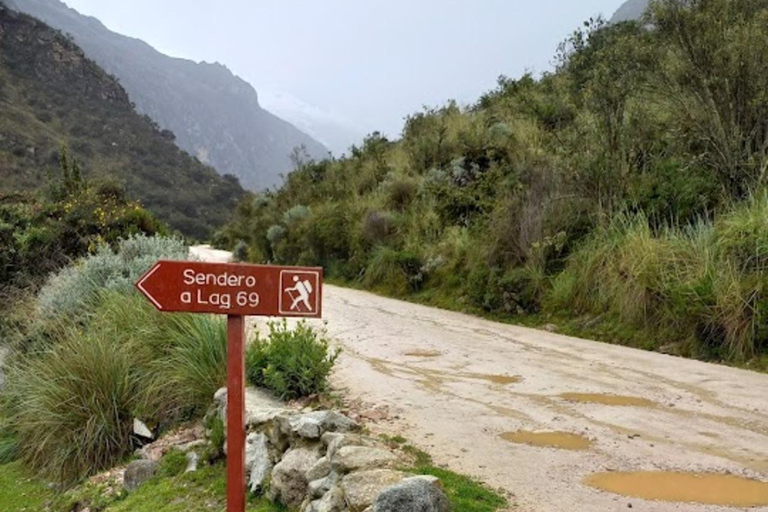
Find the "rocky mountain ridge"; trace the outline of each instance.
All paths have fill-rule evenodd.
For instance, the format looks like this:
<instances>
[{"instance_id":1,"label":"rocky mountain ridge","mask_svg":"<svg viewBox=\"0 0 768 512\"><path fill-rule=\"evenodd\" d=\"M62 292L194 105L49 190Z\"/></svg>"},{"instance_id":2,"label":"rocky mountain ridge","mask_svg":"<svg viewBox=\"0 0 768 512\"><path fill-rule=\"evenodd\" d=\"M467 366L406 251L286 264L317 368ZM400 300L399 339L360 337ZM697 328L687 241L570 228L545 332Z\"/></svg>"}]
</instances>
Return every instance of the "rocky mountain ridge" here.
<instances>
[{"instance_id":1,"label":"rocky mountain ridge","mask_svg":"<svg viewBox=\"0 0 768 512\"><path fill-rule=\"evenodd\" d=\"M177 145L205 163L212 165L222 174L234 174L247 188L258 189L278 184L282 175L293 169L289 156L295 147L304 146L311 157L322 158L328 153L322 145L287 122L261 108L256 91L249 83L233 74L226 66L218 63L199 63L162 54L143 41L112 32L95 18L83 15L58 0L14 0L19 9L72 36L86 54L108 72L117 77L140 113L148 115L162 128L174 132Z\"/></svg>"},{"instance_id":2,"label":"rocky mountain ridge","mask_svg":"<svg viewBox=\"0 0 768 512\"><path fill-rule=\"evenodd\" d=\"M173 133L161 129L148 118L135 112L127 93L119 83L85 55L73 41L35 18L9 9L0 2L0 191L41 189L59 173L59 152L62 145L66 145L70 156L78 160L87 180L115 180L133 199L137 199L174 228L190 236L205 239L227 219L235 204L244 193L235 176L222 176L178 148L173 142Z\"/></svg>"}]
</instances>

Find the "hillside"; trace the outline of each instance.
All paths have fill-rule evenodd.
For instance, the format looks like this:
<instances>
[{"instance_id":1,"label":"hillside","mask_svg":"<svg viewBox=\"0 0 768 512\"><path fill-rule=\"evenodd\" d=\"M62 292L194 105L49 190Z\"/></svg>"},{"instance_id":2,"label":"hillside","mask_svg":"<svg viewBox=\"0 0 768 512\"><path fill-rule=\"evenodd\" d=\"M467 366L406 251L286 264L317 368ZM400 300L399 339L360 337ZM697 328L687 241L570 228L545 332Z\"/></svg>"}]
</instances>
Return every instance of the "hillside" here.
<instances>
[{"instance_id":1,"label":"hillside","mask_svg":"<svg viewBox=\"0 0 768 512\"><path fill-rule=\"evenodd\" d=\"M557 56L558 68L540 77L501 78L496 88L465 109L452 102L407 117L401 141L371 136L347 158L305 165L290 175L282 189L241 203L233 222L223 230L218 241L254 261L324 265L329 276L381 292L447 307L528 322L553 323L570 333L700 358L744 363L768 359L768 106L765 93L768 88L768 6L764 0L713 0L705 2L656 3L650 18L654 31L635 23L587 23L570 37Z\"/></svg>"},{"instance_id":2,"label":"hillside","mask_svg":"<svg viewBox=\"0 0 768 512\"><path fill-rule=\"evenodd\" d=\"M628 0L623 4L621 5L610 20L611 23L615 23L640 19L648 7L650 0Z\"/></svg>"},{"instance_id":3,"label":"hillside","mask_svg":"<svg viewBox=\"0 0 768 512\"><path fill-rule=\"evenodd\" d=\"M14 0L20 9L71 35L86 55L119 80L140 112L148 115L162 128L173 132L180 147L216 169L222 174L234 174L246 188L258 189L280 183L280 173L285 174L293 168L289 156L295 147L305 145L311 157L321 158L326 155L326 148L288 123L261 108L254 88L221 64L198 63L188 60L166 56L142 41L112 32L96 19L82 15L57 0Z\"/></svg>"},{"instance_id":4,"label":"hillside","mask_svg":"<svg viewBox=\"0 0 768 512\"><path fill-rule=\"evenodd\" d=\"M58 175L60 145L68 146L70 155L78 159L86 179L113 177L124 185L129 196L140 201L174 228L190 236L206 238L214 228L225 222L233 205L244 193L234 177L221 177L211 168L202 164L175 146L172 133L160 130L146 117L135 112L127 94L117 81L88 59L72 41L43 23L27 15L11 11L0 5L0 191L40 188L49 176Z\"/></svg>"}]
</instances>

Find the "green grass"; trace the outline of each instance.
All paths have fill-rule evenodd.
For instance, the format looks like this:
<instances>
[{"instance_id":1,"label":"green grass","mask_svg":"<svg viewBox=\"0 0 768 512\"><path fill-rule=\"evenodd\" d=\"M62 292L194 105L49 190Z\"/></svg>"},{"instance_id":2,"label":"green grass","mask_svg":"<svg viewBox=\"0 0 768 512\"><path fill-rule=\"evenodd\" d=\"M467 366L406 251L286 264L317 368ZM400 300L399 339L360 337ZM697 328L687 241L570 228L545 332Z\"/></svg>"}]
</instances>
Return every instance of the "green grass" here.
<instances>
[{"instance_id":1,"label":"green grass","mask_svg":"<svg viewBox=\"0 0 768 512\"><path fill-rule=\"evenodd\" d=\"M148 482L126 498L106 508L104 512L207 512L213 510L224 510L226 503L226 473L223 463L213 466L205 467L196 472L169 478L156 478ZM286 510L263 499L254 498L248 501L247 512L278 512Z\"/></svg>"},{"instance_id":2,"label":"green grass","mask_svg":"<svg viewBox=\"0 0 768 512\"><path fill-rule=\"evenodd\" d=\"M99 502L106 508L98 508L104 512L208 512L212 510L224 510L226 503L226 473L224 464L218 464L214 466L205 467L196 472L172 477L159 476L148 482L132 494L121 493L112 498L112 502L106 499ZM39 480L29 477L19 462L9 464L0 465L0 509L4 512L40 512L46 510L53 512L68 512L77 503L89 498L93 498L99 493L96 487L86 484L58 497ZM285 512L284 508L273 504L264 499L253 497L248 501L247 512Z\"/></svg>"},{"instance_id":3,"label":"green grass","mask_svg":"<svg viewBox=\"0 0 768 512\"><path fill-rule=\"evenodd\" d=\"M35 512L43 510L44 503L52 498L53 492L37 480L30 478L19 462L15 462L10 464L0 465L0 510L7 512L20 512L24 511Z\"/></svg>"},{"instance_id":4,"label":"green grass","mask_svg":"<svg viewBox=\"0 0 768 512\"><path fill-rule=\"evenodd\" d=\"M410 445L403 445L402 450L414 458L414 466L405 470L421 475L431 475L439 478L446 494L455 512L495 512L504 507L508 506L508 501L502 496L481 483L471 478L434 465L431 456L425 452ZM394 436L403 439L401 436Z\"/></svg>"}]
</instances>

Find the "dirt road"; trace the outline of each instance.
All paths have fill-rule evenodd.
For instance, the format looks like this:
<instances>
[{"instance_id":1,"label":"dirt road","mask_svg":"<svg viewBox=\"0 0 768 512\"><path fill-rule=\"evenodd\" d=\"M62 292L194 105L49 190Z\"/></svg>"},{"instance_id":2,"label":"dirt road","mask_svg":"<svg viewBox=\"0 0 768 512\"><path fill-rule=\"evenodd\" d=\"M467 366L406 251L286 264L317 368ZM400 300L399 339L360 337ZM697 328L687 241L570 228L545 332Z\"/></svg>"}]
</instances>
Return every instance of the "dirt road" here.
<instances>
[{"instance_id":1,"label":"dirt road","mask_svg":"<svg viewBox=\"0 0 768 512\"><path fill-rule=\"evenodd\" d=\"M517 510L539 512L632 510L649 511L712 512L739 509L732 507L646 500L599 490L584 482L592 475L607 472L652 471L726 473L768 482L768 375L594 342L503 324L327 285L324 289L324 314L329 332L345 350L333 378L335 385L370 404L387 404L397 419L379 425L385 431L402 434L416 445L429 451L437 462L516 494ZM693 496L713 495L714 502L739 503L748 495L763 506L768 504L765 487L745 489L726 477L723 482L706 483ZM662 475L660 480L628 481L626 493L632 494L657 491L666 485L672 499L686 499L683 493L697 483L676 474ZM768 512L767 506L750 509Z\"/></svg>"}]
</instances>

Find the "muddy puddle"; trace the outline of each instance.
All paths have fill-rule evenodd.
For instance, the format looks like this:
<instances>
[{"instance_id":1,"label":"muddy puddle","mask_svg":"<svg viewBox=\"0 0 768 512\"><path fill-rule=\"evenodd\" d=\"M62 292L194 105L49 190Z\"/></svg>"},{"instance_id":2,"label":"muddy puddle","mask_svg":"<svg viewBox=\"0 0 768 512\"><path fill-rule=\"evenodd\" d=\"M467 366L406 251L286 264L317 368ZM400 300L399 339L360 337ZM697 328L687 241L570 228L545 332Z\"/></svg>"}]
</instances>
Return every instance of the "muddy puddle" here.
<instances>
[{"instance_id":1,"label":"muddy puddle","mask_svg":"<svg viewBox=\"0 0 768 512\"><path fill-rule=\"evenodd\" d=\"M457 375L464 377L472 379L484 380L495 384L499 384L504 385L508 384L517 383L521 381L521 377L517 376L499 375L483 374L465 373L461 373Z\"/></svg>"},{"instance_id":2,"label":"muddy puddle","mask_svg":"<svg viewBox=\"0 0 768 512\"><path fill-rule=\"evenodd\" d=\"M608 394L578 393L564 393L558 396L570 402L591 403L613 406L628 406L651 407L656 406L655 402L642 398L637 397Z\"/></svg>"},{"instance_id":3,"label":"muddy puddle","mask_svg":"<svg viewBox=\"0 0 768 512\"><path fill-rule=\"evenodd\" d=\"M588 439L580 435L566 432L559 432L555 431L549 432L516 431L501 434L500 437L506 441L518 444L524 444L539 447L545 447L569 450L586 450L591 446L592 442Z\"/></svg>"},{"instance_id":4,"label":"muddy puddle","mask_svg":"<svg viewBox=\"0 0 768 512\"><path fill-rule=\"evenodd\" d=\"M587 485L605 491L629 497L668 502L682 502L739 507L768 506L768 483L761 482L731 475L669 472L611 472L591 475L584 480Z\"/></svg>"}]
</instances>

